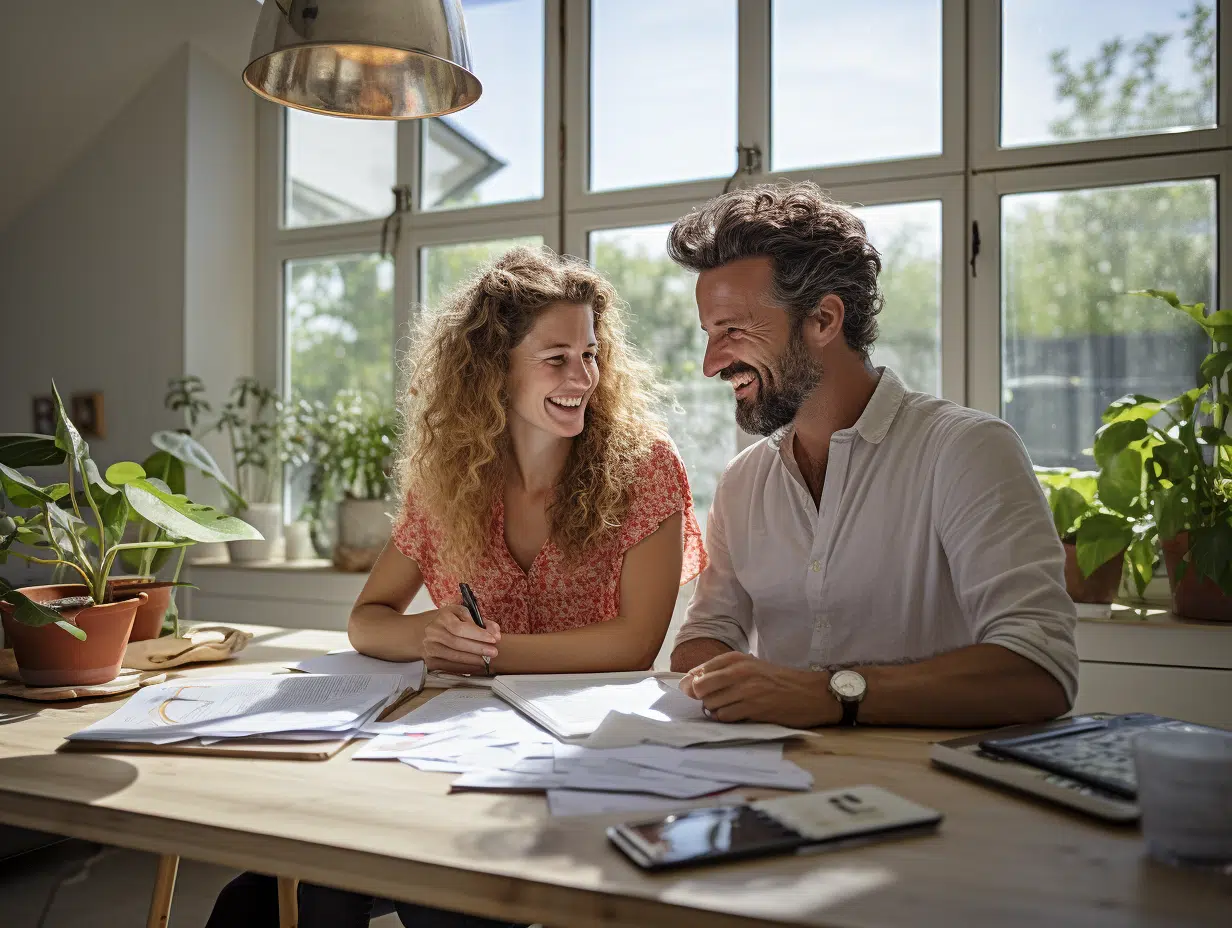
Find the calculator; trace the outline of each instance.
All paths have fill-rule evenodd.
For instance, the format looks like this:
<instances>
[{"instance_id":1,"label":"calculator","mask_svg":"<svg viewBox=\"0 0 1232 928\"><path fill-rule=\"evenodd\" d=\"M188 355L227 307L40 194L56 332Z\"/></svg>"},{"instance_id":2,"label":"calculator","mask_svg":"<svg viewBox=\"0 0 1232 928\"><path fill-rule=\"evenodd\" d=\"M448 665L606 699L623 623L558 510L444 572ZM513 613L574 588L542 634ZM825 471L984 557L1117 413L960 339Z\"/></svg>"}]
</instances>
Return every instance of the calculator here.
<instances>
[{"instance_id":1,"label":"calculator","mask_svg":"<svg viewBox=\"0 0 1232 928\"><path fill-rule=\"evenodd\" d=\"M987 738L979 742L980 748L992 754L1007 757L1072 779L1129 799L1136 798L1137 786L1132 745L1137 737L1147 731L1164 730L1197 731L1219 731L1210 727L1145 713L1136 713L1108 717L1080 716L1067 720L1070 724L1036 733L1010 737Z\"/></svg>"}]
</instances>

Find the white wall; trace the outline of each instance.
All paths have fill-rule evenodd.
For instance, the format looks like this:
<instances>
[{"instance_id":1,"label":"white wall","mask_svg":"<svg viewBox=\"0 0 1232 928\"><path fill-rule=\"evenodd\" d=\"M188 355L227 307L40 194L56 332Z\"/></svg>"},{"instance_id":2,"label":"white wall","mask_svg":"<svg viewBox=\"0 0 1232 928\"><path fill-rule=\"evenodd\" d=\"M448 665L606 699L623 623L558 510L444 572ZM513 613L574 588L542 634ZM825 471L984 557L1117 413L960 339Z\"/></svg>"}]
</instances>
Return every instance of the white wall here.
<instances>
[{"instance_id":1,"label":"white wall","mask_svg":"<svg viewBox=\"0 0 1232 928\"><path fill-rule=\"evenodd\" d=\"M0 234L0 432L32 431L32 397L49 392L53 376L66 402L72 392L100 392L104 394L105 438L89 440L93 457L102 467L121 459L143 460L153 449L148 439L154 430L179 427L180 418L163 407L167 380L189 373L201 375L211 387L210 401L219 404L235 377L252 372L254 267L255 99L237 77L192 45L184 43L43 195ZM11 561L4 573L22 577L20 565Z\"/></svg>"},{"instance_id":2,"label":"white wall","mask_svg":"<svg viewBox=\"0 0 1232 928\"><path fill-rule=\"evenodd\" d=\"M255 97L234 74L226 73L211 57L192 47L188 56L187 161L183 353L183 372L202 377L208 387L207 398L217 411L236 377L253 373L255 193ZM223 501L214 483L189 478L190 497L217 505ZM229 450L222 436L216 433L203 439L207 447L226 469Z\"/></svg>"},{"instance_id":3,"label":"white wall","mask_svg":"<svg viewBox=\"0 0 1232 928\"><path fill-rule=\"evenodd\" d=\"M174 423L163 407L163 383L183 369L185 174L187 56L181 52L169 60L49 189L0 234L0 324L4 389L0 391L0 431L32 431L32 396L48 393L53 376L64 398L76 391L104 393L106 438L88 440L100 464L129 457L145 457L150 430Z\"/></svg>"}]
</instances>

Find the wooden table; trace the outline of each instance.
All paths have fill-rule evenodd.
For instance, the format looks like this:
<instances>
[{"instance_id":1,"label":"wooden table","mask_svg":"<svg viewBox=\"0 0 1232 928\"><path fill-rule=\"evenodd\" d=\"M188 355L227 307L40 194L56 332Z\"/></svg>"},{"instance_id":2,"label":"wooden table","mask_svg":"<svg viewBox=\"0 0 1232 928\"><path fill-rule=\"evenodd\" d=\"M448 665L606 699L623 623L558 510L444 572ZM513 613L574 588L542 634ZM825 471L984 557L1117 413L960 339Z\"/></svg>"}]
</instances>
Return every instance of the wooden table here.
<instances>
[{"instance_id":1,"label":"wooden table","mask_svg":"<svg viewBox=\"0 0 1232 928\"><path fill-rule=\"evenodd\" d=\"M0 822L163 854L171 854L495 917L565 928L608 926L681 928L768 925L893 926L1227 925L1232 906L1232 878L1171 869L1146 860L1138 830L1108 826L929 768L926 747L940 732L895 730L828 731L813 746L789 748L790 757L814 772L818 789L867 783L881 785L946 813L940 834L816 856L779 858L654 876L644 875L607 844L602 827L629 815L552 819L540 795L448 794L451 775L423 773L397 763L349 761L354 747L326 763L157 755L56 753L63 737L114 710L117 700L50 706L0 699ZM195 674L269 668L343 644L341 633L247 626L257 634L240 661L189 671Z\"/></svg>"}]
</instances>

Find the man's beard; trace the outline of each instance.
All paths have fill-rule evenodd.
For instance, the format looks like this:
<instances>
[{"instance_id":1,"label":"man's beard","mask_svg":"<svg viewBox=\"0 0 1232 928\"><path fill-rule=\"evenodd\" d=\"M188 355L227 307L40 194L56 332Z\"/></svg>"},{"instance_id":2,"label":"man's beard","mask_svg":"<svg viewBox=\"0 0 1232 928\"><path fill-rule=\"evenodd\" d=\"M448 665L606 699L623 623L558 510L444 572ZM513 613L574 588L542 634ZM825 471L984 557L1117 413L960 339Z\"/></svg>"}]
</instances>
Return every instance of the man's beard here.
<instances>
[{"instance_id":1,"label":"man's beard","mask_svg":"<svg viewBox=\"0 0 1232 928\"><path fill-rule=\"evenodd\" d=\"M820 382L823 372L821 364L809 355L802 336L802 324L796 322L793 326L785 349L769 372L774 382L769 384L755 368L741 362L735 362L721 372L722 379L729 380L740 372L753 372L758 380L756 398L737 400L735 421L746 432L768 436L792 422L806 399Z\"/></svg>"}]
</instances>

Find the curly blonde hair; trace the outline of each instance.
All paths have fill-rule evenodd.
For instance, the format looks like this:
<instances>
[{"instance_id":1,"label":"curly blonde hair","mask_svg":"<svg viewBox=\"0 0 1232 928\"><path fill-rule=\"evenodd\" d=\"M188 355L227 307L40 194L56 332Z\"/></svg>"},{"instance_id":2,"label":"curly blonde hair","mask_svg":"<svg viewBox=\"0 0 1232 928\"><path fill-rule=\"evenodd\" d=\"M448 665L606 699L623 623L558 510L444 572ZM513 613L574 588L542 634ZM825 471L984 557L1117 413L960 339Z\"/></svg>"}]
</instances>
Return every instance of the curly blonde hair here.
<instances>
[{"instance_id":1,"label":"curly blonde hair","mask_svg":"<svg viewBox=\"0 0 1232 928\"><path fill-rule=\"evenodd\" d=\"M397 476L403 507L412 492L419 507L448 527L437 555L457 572L470 568L487 549L494 503L503 490L511 447L507 430L509 357L546 307L561 302L588 305L593 310L600 380L585 410L585 427L574 441L548 514L549 537L568 559L574 559L621 524L638 468L665 430L654 412L661 390L650 366L640 359L626 340L622 305L612 285L584 262L543 248L516 247L447 295L435 312L424 311L407 363L407 389L402 403L403 433Z\"/></svg>"}]
</instances>

